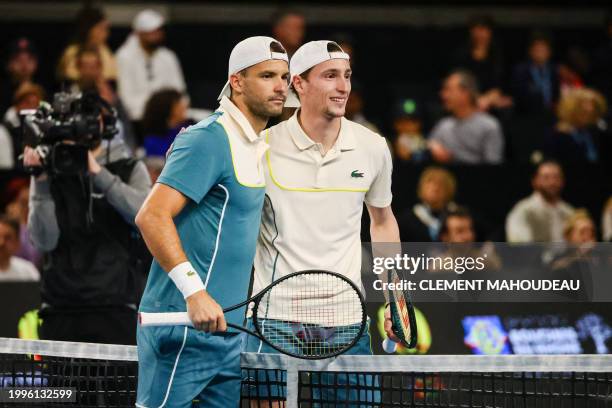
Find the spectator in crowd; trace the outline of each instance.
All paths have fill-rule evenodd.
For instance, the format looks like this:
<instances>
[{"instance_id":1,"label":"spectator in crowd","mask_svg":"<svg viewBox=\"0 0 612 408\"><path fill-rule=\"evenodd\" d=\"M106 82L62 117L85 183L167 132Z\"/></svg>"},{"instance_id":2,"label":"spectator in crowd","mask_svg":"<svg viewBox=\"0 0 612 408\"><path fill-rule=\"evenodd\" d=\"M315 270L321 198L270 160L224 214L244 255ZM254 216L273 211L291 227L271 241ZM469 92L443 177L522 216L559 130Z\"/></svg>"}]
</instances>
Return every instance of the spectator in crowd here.
<instances>
[{"instance_id":1,"label":"spectator in crowd","mask_svg":"<svg viewBox=\"0 0 612 408\"><path fill-rule=\"evenodd\" d=\"M566 221L564 226L563 233L564 240L568 243L575 245L594 243L597 241L596 235L597 235L595 224L589 213L586 209L577 209Z\"/></svg>"},{"instance_id":2,"label":"spectator in crowd","mask_svg":"<svg viewBox=\"0 0 612 408\"><path fill-rule=\"evenodd\" d=\"M476 164L500 164L503 160L504 141L500 124L493 116L478 110L477 101L479 96L477 82L473 75L466 71L458 70L450 74L445 80L440 95L445 107L452 115L441 119L432 130L429 139L429 146L432 157L438 162L447 163Z\"/></svg>"},{"instance_id":3,"label":"spectator in crowd","mask_svg":"<svg viewBox=\"0 0 612 408\"><path fill-rule=\"evenodd\" d=\"M562 200L561 195L564 185L564 177L562 167L558 162L551 160L545 160L538 165L532 179L533 193L528 197L518 202L509 213L506 220L506 227L507 241L515 243L542 242L563 242L563 228L564 224L574 211L571 205Z\"/></svg>"},{"instance_id":4,"label":"spectator in crowd","mask_svg":"<svg viewBox=\"0 0 612 408\"><path fill-rule=\"evenodd\" d=\"M557 115L558 121L553 132L546 137L544 141L543 152L545 156L554 158L564 163L574 162L593 163L601 161L602 150L601 146L606 128L603 119L607 112L607 106L604 97L597 91L590 89L573 89L563 94L557 107Z\"/></svg>"},{"instance_id":5,"label":"spectator in crowd","mask_svg":"<svg viewBox=\"0 0 612 408\"><path fill-rule=\"evenodd\" d=\"M6 212L7 216L19 222L20 228L20 232L19 236L20 246L18 251L15 255L31 262L38 267L41 267L42 255L33 245L27 228L27 224L29 209L29 183L28 179L20 178L15 178L8 183L6 190L6 194L9 201L6 207Z\"/></svg>"},{"instance_id":6,"label":"spectator in crowd","mask_svg":"<svg viewBox=\"0 0 612 408\"><path fill-rule=\"evenodd\" d=\"M533 113L552 112L559 97L560 89L558 70L558 66L551 61L552 53L552 43L550 38L547 34L540 32L534 32L531 37L528 47L528 60L519 64L514 69L512 81L513 94L516 107L520 112L527 113Z\"/></svg>"},{"instance_id":7,"label":"spectator in crowd","mask_svg":"<svg viewBox=\"0 0 612 408\"><path fill-rule=\"evenodd\" d=\"M18 88L24 83L34 81L36 73L38 69L38 57L36 49L28 38L22 37L10 43L8 50L8 58L6 66L7 76L7 82L1 84L0 89L1 94L0 105L0 113L3 113L13 102L14 95Z\"/></svg>"},{"instance_id":8,"label":"spectator in crowd","mask_svg":"<svg viewBox=\"0 0 612 408\"><path fill-rule=\"evenodd\" d=\"M175 137L183 127L196 123L188 118L188 101L181 93L173 89L166 89L158 91L152 95L146 105L143 120L144 146L147 156L158 156L165 157L166 154Z\"/></svg>"},{"instance_id":9,"label":"spectator in crowd","mask_svg":"<svg viewBox=\"0 0 612 408\"><path fill-rule=\"evenodd\" d=\"M99 52L96 48L80 48L77 53L76 58L76 67L78 74L78 78L72 85L72 92L93 91L99 94L99 96L111 105L117 110L118 118L118 126L120 130L120 135L132 150L137 149L137 141L128 115L111 82L104 77L102 59Z\"/></svg>"},{"instance_id":10,"label":"spectator in crowd","mask_svg":"<svg viewBox=\"0 0 612 408\"><path fill-rule=\"evenodd\" d=\"M480 87L481 94L478 99L478 106L482 110L509 108L512 104L512 99L502 93L501 87L503 72L503 58L501 50L495 42L493 32L493 20L487 16L476 16L469 22L469 40L467 44L457 50L453 56L453 68L461 68L473 73Z\"/></svg>"},{"instance_id":11,"label":"spectator in crowd","mask_svg":"<svg viewBox=\"0 0 612 408\"><path fill-rule=\"evenodd\" d=\"M186 87L180 63L174 52L162 45L165 37L164 27L164 17L156 11L148 9L142 11L134 18L132 26L133 31L117 52L117 60L119 71L119 95L132 121L141 121L146 103L155 91L166 88L172 88L184 93Z\"/></svg>"},{"instance_id":12,"label":"spectator in crowd","mask_svg":"<svg viewBox=\"0 0 612 408\"><path fill-rule=\"evenodd\" d=\"M286 50L290 58L296 50L303 44L305 34L306 24L304 16L299 11L291 9L282 9L273 14L272 20L272 37L279 41Z\"/></svg>"},{"instance_id":13,"label":"spectator in crowd","mask_svg":"<svg viewBox=\"0 0 612 408\"><path fill-rule=\"evenodd\" d=\"M44 91L42 87L38 85L28 82L24 82L16 91L13 100L13 104L6 112L3 119L3 122L10 135L14 166L21 169L21 164L18 157L23 150L23 133L21 127L20 111L38 108L40 103L45 97Z\"/></svg>"},{"instance_id":14,"label":"spectator in crowd","mask_svg":"<svg viewBox=\"0 0 612 408\"><path fill-rule=\"evenodd\" d=\"M87 6L77 13L76 22L77 28L75 37L73 41L64 51L58 67L58 76L61 80L78 81L81 74L77 62L79 55L79 51L86 48L97 51L101 64L102 77L107 81L117 81L117 67L115 59L107 43L110 31L110 24L104 13L101 9L96 7Z\"/></svg>"},{"instance_id":15,"label":"spectator in crowd","mask_svg":"<svg viewBox=\"0 0 612 408\"><path fill-rule=\"evenodd\" d=\"M417 194L419 202L411 208L399 214L398 220L402 241L413 242L432 242L439 240L440 223L440 219L443 213L457 207L453 201L456 189L456 181L454 177L448 170L438 167L433 166L425 169L420 177L417 190Z\"/></svg>"},{"instance_id":16,"label":"spectator in crowd","mask_svg":"<svg viewBox=\"0 0 612 408\"><path fill-rule=\"evenodd\" d=\"M366 118L363 110L364 108L364 100L362 86L357 82L352 80L351 87L351 91L348 98L345 110L345 117L350 120L359 124L367 128L376 133L380 134L380 132L376 125L371 122Z\"/></svg>"},{"instance_id":17,"label":"spectator in crowd","mask_svg":"<svg viewBox=\"0 0 612 408\"><path fill-rule=\"evenodd\" d=\"M394 152L397 159L419 163L430 159L428 147L422 132L422 121L420 105L415 99L405 98L397 101L393 110L393 129L395 133L393 141Z\"/></svg>"},{"instance_id":18,"label":"spectator in crowd","mask_svg":"<svg viewBox=\"0 0 612 408\"><path fill-rule=\"evenodd\" d=\"M612 11L610 11L606 18L604 29L604 41L597 49L594 54L592 68L593 66L593 85L604 94L607 100L612 100L612 75L609 74L612 72Z\"/></svg>"},{"instance_id":19,"label":"spectator in crowd","mask_svg":"<svg viewBox=\"0 0 612 408\"><path fill-rule=\"evenodd\" d=\"M24 259L15 256L19 248L19 237L20 231L19 222L10 218L5 215L0 215L0 282L15 281L37 281L41 279L38 271L32 263Z\"/></svg>"},{"instance_id":20,"label":"spectator in crowd","mask_svg":"<svg viewBox=\"0 0 612 408\"><path fill-rule=\"evenodd\" d=\"M601 226L602 230L602 240L605 242L612 242L612 197L610 197L605 204L602 214Z\"/></svg>"}]
</instances>

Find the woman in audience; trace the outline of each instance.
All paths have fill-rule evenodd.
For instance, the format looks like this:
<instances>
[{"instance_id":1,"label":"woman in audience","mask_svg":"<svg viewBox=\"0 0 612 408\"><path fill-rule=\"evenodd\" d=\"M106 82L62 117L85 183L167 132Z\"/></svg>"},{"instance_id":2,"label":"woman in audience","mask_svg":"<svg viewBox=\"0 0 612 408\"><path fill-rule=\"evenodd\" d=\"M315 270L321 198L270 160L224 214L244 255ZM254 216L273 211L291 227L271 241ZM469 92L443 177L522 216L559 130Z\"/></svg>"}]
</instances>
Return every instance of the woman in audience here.
<instances>
[{"instance_id":1,"label":"woman in audience","mask_svg":"<svg viewBox=\"0 0 612 408\"><path fill-rule=\"evenodd\" d=\"M166 89L154 93L146 104L143 118L144 142L144 146L147 156L164 156L178 133L182 127L186 127L194 123L193 121L188 118L188 102L186 97L181 93L173 89Z\"/></svg>"},{"instance_id":2,"label":"woman in audience","mask_svg":"<svg viewBox=\"0 0 612 408\"><path fill-rule=\"evenodd\" d=\"M557 108L557 115L558 121L553 132L546 137L544 141L543 151L546 156L554 158L562 162L584 162L594 163L603 161L601 155L603 153L601 143L605 141L603 135L606 127L603 119L607 111L606 101L600 93L591 89L574 89L566 92L562 97Z\"/></svg>"},{"instance_id":3,"label":"woman in audience","mask_svg":"<svg viewBox=\"0 0 612 408\"><path fill-rule=\"evenodd\" d=\"M601 224L602 224L602 241L607 242L612 242L612 196L607 201L604 207Z\"/></svg>"},{"instance_id":4,"label":"woman in audience","mask_svg":"<svg viewBox=\"0 0 612 408\"><path fill-rule=\"evenodd\" d=\"M61 58L58 68L58 77L63 80L75 81L79 79L79 71L77 65L77 57L79 50L83 48L96 49L101 57L103 72L103 77L107 80L116 81L117 77L117 69L116 62L112 53L107 44L107 40L110 32L110 25L104 13L101 9L93 7L86 7L81 10L77 16L77 31L74 40L65 50Z\"/></svg>"}]
</instances>

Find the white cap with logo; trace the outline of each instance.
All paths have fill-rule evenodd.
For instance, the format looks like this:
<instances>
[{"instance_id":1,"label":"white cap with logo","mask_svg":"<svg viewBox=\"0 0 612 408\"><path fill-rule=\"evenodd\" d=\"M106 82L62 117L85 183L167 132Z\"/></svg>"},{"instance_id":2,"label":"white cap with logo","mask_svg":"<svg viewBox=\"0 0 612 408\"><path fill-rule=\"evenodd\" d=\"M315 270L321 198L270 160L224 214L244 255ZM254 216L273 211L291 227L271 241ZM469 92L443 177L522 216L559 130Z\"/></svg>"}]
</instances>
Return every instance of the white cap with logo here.
<instances>
[{"instance_id":1,"label":"white cap with logo","mask_svg":"<svg viewBox=\"0 0 612 408\"><path fill-rule=\"evenodd\" d=\"M132 27L134 31L139 32L151 32L156 30L163 26L165 22L163 15L156 11L151 9L146 9L139 12L132 22Z\"/></svg>"},{"instance_id":2,"label":"white cap with logo","mask_svg":"<svg viewBox=\"0 0 612 408\"><path fill-rule=\"evenodd\" d=\"M344 52L338 44L332 41L323 40L309 42L301 46L293 55L291 59L290 65L291 85L294 77L301 74L315 66L326 61L334 59L342 59L349 60L350 58L348 54ZM299 100L296 96L294 91L290 90L285 107L300 107ZM328 51L329 44L342 51Z\"/></svg>"},{"instance_id":3,"label":"white cap with logo","mask_svg":"<svg viewBox=\"0 0 612 408\"><path fill-rule=\"evenodd\" d=\"M218 97L218 101L224 96L230 97L231 93L231 87L229 81L230 76L247 68L262 62L270 60L281 60L289 62L287 53L273 52L270 47L272 43L282 44L273 38L264 36L254 36L246 39L240 42L232 49L229 60L228 73L228 80L222 90Z\"/></svg>"}]
</instances>

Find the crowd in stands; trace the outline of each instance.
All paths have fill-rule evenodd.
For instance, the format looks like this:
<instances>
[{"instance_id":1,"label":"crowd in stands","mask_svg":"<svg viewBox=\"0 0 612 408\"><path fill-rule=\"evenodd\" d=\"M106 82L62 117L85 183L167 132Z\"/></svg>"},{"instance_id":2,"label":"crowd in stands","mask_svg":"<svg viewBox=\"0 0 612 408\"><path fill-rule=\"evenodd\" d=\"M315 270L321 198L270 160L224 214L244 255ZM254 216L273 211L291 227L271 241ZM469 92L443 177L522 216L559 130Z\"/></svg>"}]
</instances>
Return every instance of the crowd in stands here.
<instances>
[{"instance_id":1,"label":"crowd in stands","mask_svg":"<svg viewBox=\"0 0 612 408\"><path fill-rule=\"evenodd\" d=\"M414 205L396 210L403 241L430 242L472 242L486 236L479 231L486 228L484 218L455 202L455 194L459 186L452 169L455 165L500 165L519 161L533 163L532 194L516 203L507 215L505 232L508 243L612 241L612 197L603 205L603 214L591 214L562 200L566 164L599 164L612 162L612 135L609 126L610 112L606 102L612 99L612 18L608 17L605 28L606 43L588 50L577 50L563 61L556 60L553 38L546 31L533 31L525 47L525 60L512 66L506 62L503 46L495 36L495 23L484 15L469 21L466 44L449 53L447 74L429 94L440 97L434 107L409 93L393 102L392 122L386 125L367 117L365 92L359 80L360 55L355 55L359 47L349 33L336 33L332 38L350 55L356 68L346 114L348 118L377 132L383 129L396 163L411 163L423 168ZM179 57L165 45L165 18L154 10L142 10L133 20L131 33L117 50L112 50L108 43L111 25L102 9L88 6L77 14L74 36L58 58L57 66L40 66L37 50L45 44L35 44L27 37L15 38L4 44L3 74L0 84L0 170L13 171L17 176L6 185L0 185L0 279L38 279L36 268L41 266L41 249L32 244L27 227L30 183L22 164L23 144L19 111L36 108L60 89L78 92L96 92L118 111L119 135L136 156L143 159L154 182L163 166L165 154L180 129L201 119L190 114L190 99ZM282 43L290 55L306 40L306 18L296 10L283 10L274 15L270 34ZM514 149L507 132L516 137L517 129L530 149ZM56 84L42 83L41 70L55 72ZM214 108L217 102L211 100L207 109Z\"/></svg>"}]
</instances>

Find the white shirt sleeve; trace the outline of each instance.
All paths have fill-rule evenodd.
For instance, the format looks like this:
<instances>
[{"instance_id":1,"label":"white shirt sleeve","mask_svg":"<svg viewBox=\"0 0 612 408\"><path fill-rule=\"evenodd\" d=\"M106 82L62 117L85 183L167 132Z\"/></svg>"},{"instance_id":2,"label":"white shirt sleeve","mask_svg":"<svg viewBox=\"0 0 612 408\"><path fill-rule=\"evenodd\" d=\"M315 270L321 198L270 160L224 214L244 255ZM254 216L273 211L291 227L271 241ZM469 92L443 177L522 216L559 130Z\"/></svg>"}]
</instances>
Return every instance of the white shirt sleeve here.
<instances>
[{"instance_id":1,"label":"white shirt sleeve","mask_svg":"<svg viewBox=\"0 0 612 408\"><path fill-rule=\"evenodd\" d=\"M506 241L514 243L518 243L533 242L533 236L531 228L526 216L525 202L518 202L508 215L506 221Z\"/></svg>"},{"instance_id":2,"label":"white shirt sleeve","mask_svg":"<svg viewBox=\"0 0 612 408\"><path fill-rule=\"evenodd\" d=\"M4 126L0 125L0 169L11 169L14 167L13 152L13 144L10 135L8 131Z\"/></svg>"},{"instance_id":3,"label":"white shirt sleeve","mask_svg":"<svg viewBox=\"0 0 612 408\"><path fill-rule=\"evenodd\" d=\"M390 152L385 139L383 137L379 137L378 143L380 143L379 149L377 149L377 160L379 164L379 170L370 187L365 197L365 203L373 207L382 208L387 207L391 205L392 199L391 185L392 179L393 164Z\"/></svg>"},{"instance_id":4,"label":"white shirt sleeve","mask_svg":"<svg viewBox=\"0 0 612 408\"><path fill-rule=\"evenodd\" d=\"M139 76L135 66L136 62L132 62L128 53L117 53L118 77L118 94L131 120L137 120L141 119L142 111L148 95L142 90L138 90L138 84L143 81Z\"/></svg>"},{"instance_id":5,"label":"white shirt sleeve","mask_svg":"<svg viewBox=\"0 0 612 408\"><path fill-rule=\"evenodd\" d=\"M182 92L186 91L186 86L185 81L180 62L176 56L175 52L169 51L169 55L171 63L172 71L173 71L170 77L174 84L173 84L176 89Z\"/></svg>"}]
</instances>

